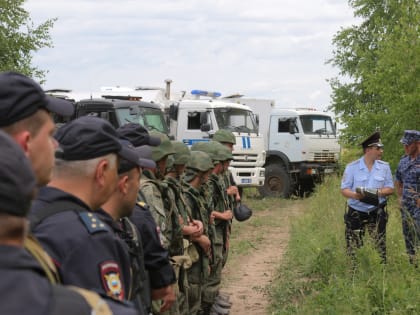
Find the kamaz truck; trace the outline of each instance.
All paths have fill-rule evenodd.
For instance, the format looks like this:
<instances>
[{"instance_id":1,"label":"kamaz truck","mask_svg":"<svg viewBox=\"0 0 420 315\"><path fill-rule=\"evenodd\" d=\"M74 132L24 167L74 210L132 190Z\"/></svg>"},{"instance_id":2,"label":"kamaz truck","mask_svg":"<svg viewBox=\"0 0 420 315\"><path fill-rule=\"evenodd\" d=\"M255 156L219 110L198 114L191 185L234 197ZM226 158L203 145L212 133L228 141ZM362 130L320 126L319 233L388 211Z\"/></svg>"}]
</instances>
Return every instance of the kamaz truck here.
<instances>
[{"instance_id":1,"label":"kamaz truck","mask_svg":"<svg viewBox=\"0 0 420 315\"><path fill-rule=\"evenodd\" d=\"M276 196L287 197L293 194L303 196L312 190L315 184L322 182L325 175L335 172L338 168L340 149L335 124L330 114L309 108L300 108L288 109L274 107L274 100L244 98L239 95L235 95L224 99L230 102L235 102L249 106L256 115L259 126L259 132L264 136L266 153L265 168L265 183L259 189L261 196Z\"/></svg>"},{"instance_id":2,"label":"kamaz truck","mask_svg":"<svg viewBox=\"0 0 420 315\"><path fill-rule=\"evenodd\" d=\"M228 129L235 135L236 143L233 148L233 160L231 164L231 171L237 185L242 187L259 186L264 185L264 168L265 158L264 141L262 135L258 132L254 114L249 107L241 104L231 103L218 99L221 93L198 90L194 90L189 93L184 92L178 93L170 93L170 86L171 81L167 80L167 85L165 89L142 87L135 88L137 92L146 100L153 103L160 103L166 114L171 136L175 139L183 142L189 146L198 141L210 141L214 133L220 129Z\"/></svg>"}]
</instances>

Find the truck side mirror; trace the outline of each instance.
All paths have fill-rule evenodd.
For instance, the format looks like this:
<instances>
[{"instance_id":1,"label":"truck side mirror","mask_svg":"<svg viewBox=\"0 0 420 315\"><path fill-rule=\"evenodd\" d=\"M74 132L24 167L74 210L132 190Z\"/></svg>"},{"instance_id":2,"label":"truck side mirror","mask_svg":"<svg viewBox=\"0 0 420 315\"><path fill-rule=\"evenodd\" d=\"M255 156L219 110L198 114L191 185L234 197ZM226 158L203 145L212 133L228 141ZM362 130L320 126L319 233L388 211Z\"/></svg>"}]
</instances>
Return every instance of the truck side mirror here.
<instances>
[{"instance_id":1,"label":"truck side mirror","mask_svg":"<svg viewBox=\"0 0 420 315\"><path fill-rule=\"evenodd\" d=\"M210 124L206 123L205 124L201 124L200 130L204 132L207 132L211 130Z\"/></svg>"},{"instance_id":2,"label":"truck side mirror","mask_svg":"<svg viewBox=\"0 0 420 315\"><path fill-rule=\"evenodd\" d=\"M201 112L200 115L200 123L201 125L206 124L208 123L207 118L207 112Z\"/></svg>"},{"instance_id":3,"label":"truck side mirror","mask_svg":"<svg viewBox=\"0 0 420 315\"><path fill-rule=\"evenodd\" d=\"M294 121L289 121L289 133L294 134L296 133L296 130Z\"/></svg>"},{"instance_id":4,"label":"truck side mirror","mask_svg":"<svg viewBox=\"0 0 420 315\"><path fill-rule=\"evenodd\" d=\"M171 104L169 108L169 118L175 121L177 121L178 111L178 105L176 104Z\"/></svg>"},{"instance_id":5,"label":"truck side mirror","mask_svg":"<svg viewBox=\"0 0 420 315\"><path fill-rule=\"evenodd\" d=\"M258 128L259 126L259 114L254 114L255 119L257 126Z\"/></svg>"}]
</instances>

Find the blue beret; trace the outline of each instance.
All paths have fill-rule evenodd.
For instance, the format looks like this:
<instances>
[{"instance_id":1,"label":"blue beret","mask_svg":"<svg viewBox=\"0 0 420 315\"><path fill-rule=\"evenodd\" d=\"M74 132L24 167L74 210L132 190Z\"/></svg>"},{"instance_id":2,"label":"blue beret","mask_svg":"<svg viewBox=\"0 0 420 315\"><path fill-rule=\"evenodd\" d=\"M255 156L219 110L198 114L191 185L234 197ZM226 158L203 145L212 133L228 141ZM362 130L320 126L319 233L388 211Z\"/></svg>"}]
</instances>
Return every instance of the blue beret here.
<instances>
[{"instance_id":1,"label":"blue beret","mask_svg":"<svg viewBox=\"0 0 420 315\"><path fill-rule=\"evenodd\" d=\"M416 130L406 130L405 129L403 138L401 138L400 142L405 145L408 145L414 142L419 141L420 141L420 132Z\"/></svg>"},{"instance_id":2,"label":"blue beret","mask_svg":"<svg viewBox=\"0 0 420 315\"><path fill-rule=\"evenodd\" d=\"M70 122L59 128L54 136L60 145L56 153L56 157L63 160L73 161L78 160L88 160L114 153L131 162L140 165L139 156L132 145L127 141L120 140L114 127L107 121L101 118L90 116L83 116Z\"/></svg>"},{"instance_id":3,"label":"blue beret","mask_svg":"<svg viewBox=\"0 0 420 315\"><path fill-rule=\"evenodd\" d=\"M22 217L26 216L29 211L32 199L34 195L36 184L36 179L29 161L21 148L13 139L4 132L0 131L0 213L5 213L16 216Z\"/></svg>"},{"instance_id":4,"label":"blue beret","mask_svg":"<svg viewBox=\"0 0 420 315\"><path fill-rule=\"evenodd\" d=\"M45 109L51 112L64 116L70 116L73 114L74 110L73 104L65 100L46 95L37 82L21 74L14 72L4 72L0 74L0 127L10 125L25 118L30 116L40 109Z\"/></svg>"}]
</instances>

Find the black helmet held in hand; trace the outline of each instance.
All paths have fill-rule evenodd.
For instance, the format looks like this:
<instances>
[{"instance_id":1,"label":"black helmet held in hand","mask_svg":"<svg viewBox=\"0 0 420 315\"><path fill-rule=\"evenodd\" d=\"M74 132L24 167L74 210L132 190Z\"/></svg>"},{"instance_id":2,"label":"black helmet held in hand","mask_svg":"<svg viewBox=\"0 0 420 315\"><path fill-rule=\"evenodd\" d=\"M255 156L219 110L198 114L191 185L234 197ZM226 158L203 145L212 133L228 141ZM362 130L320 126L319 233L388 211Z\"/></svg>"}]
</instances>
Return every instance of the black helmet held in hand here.
<instances>
[{"instance_id":1,"label":"black helmet held in hand","mask_svg":"<svg viewBox=\"0 0 420 315\"><path fill-rule=\"evenodd\" d=\"M252 210L248 207L245 205L241 203L237 203L239 204L234 208L233 213L236 220L241 222L244 221L248 220L252 215Z\"/></svg>"}]
</instances>

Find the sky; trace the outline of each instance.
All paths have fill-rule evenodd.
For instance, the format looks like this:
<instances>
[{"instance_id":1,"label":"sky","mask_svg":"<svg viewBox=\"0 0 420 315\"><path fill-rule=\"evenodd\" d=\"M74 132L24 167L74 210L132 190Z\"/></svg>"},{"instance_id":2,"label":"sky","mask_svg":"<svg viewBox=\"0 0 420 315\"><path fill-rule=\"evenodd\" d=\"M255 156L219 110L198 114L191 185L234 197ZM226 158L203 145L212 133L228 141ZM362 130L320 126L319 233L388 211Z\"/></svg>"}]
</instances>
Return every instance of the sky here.
<instances>
[{"instance_id":1,"label":"sky","mask_svg":"<svg viewBox=\"0 0 420 315\"><path fill-rule=\"evenodd\" d=\"M325 111L331 102L331 91L327 79L337 76L339 70L326 63L332 56L333 49L332 38L342 28L357 23L346 0L184 0L26 0L25 7L36 25L48 19L58 18L51 32L54 48L44 48L34 54L33 63L48 72L44 89L60 88L83 92L96 91L103 86L158 86L163 88L165 79L171 78L173 91L199 89L222 92L222 96L241 94L247 97L273 99L277 107L312 107Z\"/></svg>"}]
</instances>

